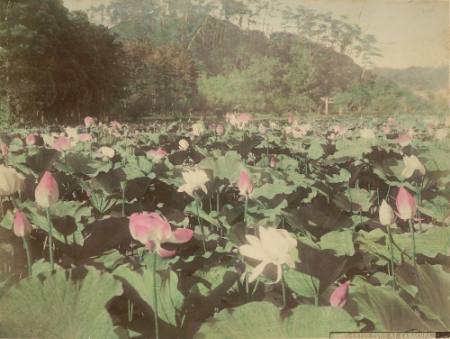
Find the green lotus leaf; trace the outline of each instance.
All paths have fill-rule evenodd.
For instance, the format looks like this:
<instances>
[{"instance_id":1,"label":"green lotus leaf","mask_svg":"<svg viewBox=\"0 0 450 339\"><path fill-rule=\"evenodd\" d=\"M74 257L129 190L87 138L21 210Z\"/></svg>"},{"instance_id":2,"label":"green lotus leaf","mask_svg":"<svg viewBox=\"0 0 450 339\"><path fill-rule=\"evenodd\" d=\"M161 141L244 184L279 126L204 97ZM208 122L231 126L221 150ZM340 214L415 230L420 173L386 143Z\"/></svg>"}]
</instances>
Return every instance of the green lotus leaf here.
<instances>
[{"instance_id":1,"label":"green lotus leaf","mask_svg":"<svg viewBox=\"0 0 450 339\"><path fill-rule=\"evenodd\" d=\"M240 171L243 166L241 156L235 151L228 151L225 155L216 157L216 158L211 157L207 157L199 163L199 167L203 169L210 170L213 172L213 177L216 177L220 179L228 179L230 183L236 182L239 178Z\"/></svg>"},{"instance_id":2,"label":"green lotus leaf","mask_svg":"<svg viewBox=\"0 0 450 339\"><path fill-rule=\"evenodd\" d=\"M415 232L416 253L432 258L436 257L439 254L450 256L450 227L434 227L422 232ZM403 249L410 255L412 255L412 240L411 233L393 234L394 241Z\"/></svg>"},{"instance_id":3,"label":"green lotus leaf","mask_svg":"<svg viewBox=\"0 0 450 339\"><path fill-rule=\"evenodd\" d=\"M290 269L285 272L283 276L284 280L288 287L290 289L298 295L303 297L314 298L318 293L320 282L317 278L302 272L297 271Z\"/></svg>"},{"instance_id":4,"label":"green lotus leaf","mask_svg":"<svg viewBox=\"0 0 450 339\"><path fill-rule=\"evenodd\" d=\"M355 254L355 251L353 239L353 232L348 229L346 230L338 230L327 233L321 237L320 242L320 247L323 249L328 249L333 251L339 256L346 255L351 256Z\"/></svg>"},{"instance_id":5,"label":"green lotus leaf","mask_svg":"<svg viewBox=\"0 0 450 339\"><path fill-rule=\"evenodd\" d=\"M434 331L450 331L450 273L444 270L442 266L436 265L422 264L424 265L417 265L417 271L411 265L401 265L396 271L397 276L405 282L410 284L417 285L418 291L415 297L414 303L416 303L418 308L425 314Z\"/></svg>"},{"instance_id":6,"label":"green lotus leaf","mask_svg":"<svg viewBox=\"0 0 450 339\"><path fill-rule=\"evenodd\" d=\"M385 331L400 332L417 330L418 331L425 331L430 330L429 326L425 323L409 305L400 297L398 292L389 287L375 286L363 281L358 281L358 285L354 288L350 288L350 294L349 298L356 303L359 314L372 322L374 326L374 331Z\"/></svg>"},{"instance_id":7,"label":"green lotus leaf","mask_svg":"<svg viewBox=\"0 0 450 339\"><path fill-rule=\"evenodd\" d=\"M242 306L231 309L225 309L215 315L213 319L204 323L194 337L196 339L232 339L265 338L299 338L328 337L331 332L346 332L358 331L358 327L350 315L345 311L339 308L327 307L317 307L309 305L301 305L292 310L290 315L283 320L278 309L272 304L268 302L251 302Z\"/></svg>"},{"instance_id":8,"label":"green lotus leaf","mask_svg":"<svg viewBox=\"0 0 450 339\"><path fill-rule=\"evenodd\" d=\"M178 278L175 272L169 270L164 278L158 273L154 276L152 270L147 268L140 272L133 271L128 265L122 265L113 272L115 276L122 278L131 288L135 290L141 299L153 310L155 305L154 285L156 284L157 294L156 300L158 309L158 315L160 319L173 326L177 326L179 322L177 315L183 305L184 297L177 288L178 282Z\"/></svg>"},{"instance_id":9,"label":"green lotus leaf","mask_svg":"<svg viewBox=\"0 0 450 339\"><path fill-rule=\"evenodd\" d=\"M67 278L65 270L57 270L54 274L46 276L44 280L40 277L30 277L22 280L17 286L10 289L0 300L1 307L0 312L0 337L47 338L119 338L110 316L106 308L107 304L116 296L122 294L121 284L110 275L89 268L86 275L81 281L75 282Z\"/></svg>"}]
</instances>

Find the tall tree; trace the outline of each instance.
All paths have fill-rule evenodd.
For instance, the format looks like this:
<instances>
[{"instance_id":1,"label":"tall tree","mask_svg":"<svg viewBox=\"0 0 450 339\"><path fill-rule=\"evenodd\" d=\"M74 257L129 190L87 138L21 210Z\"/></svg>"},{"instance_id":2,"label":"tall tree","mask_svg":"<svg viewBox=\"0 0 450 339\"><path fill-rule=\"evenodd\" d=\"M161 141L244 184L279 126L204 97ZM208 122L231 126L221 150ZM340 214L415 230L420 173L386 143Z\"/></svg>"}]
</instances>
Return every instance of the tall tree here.
<instances>
[{"instance_id":1,"label":"tall tree","mask_svg":"<svg viewBox=\"0 0 450 339\"><path fill-rule=\"evenodd\" d=\"M6 4L2 3L1 11L7 19L0 22L0 48L2 52L0 62L0 78L6 84L5 90L12 113L30 121L42 121L75 119L78 114L99 115L109 110L121 95L124 87L125 77L121 46L105 27L92 25L85 14L79 12L71 13L65 8L60 0L13 0Z\"/></svg>"}]
</instances>

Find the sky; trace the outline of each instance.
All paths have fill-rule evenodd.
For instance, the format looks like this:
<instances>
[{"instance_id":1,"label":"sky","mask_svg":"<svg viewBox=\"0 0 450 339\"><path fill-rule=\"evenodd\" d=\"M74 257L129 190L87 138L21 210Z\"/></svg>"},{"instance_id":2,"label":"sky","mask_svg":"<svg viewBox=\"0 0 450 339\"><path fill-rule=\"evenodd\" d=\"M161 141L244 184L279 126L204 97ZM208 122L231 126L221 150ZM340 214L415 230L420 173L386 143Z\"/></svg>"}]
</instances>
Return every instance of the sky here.
<instances>
[{"instance_id":1,"label":"sky","mask_svg":"<svg viewBox=\"0 0 450 339\"><path fill-rule=\"evenodd\" d=\"M375 35L378 42L378 46L383 55L374 61L375 66L379 67L400 68L405 68L413 66L431 67L438 66L449 66L449 0L280 0L284 4L294 7L299 4L307 8L314 9L320 12L331 12L337 16L346 15L351 23L360 25L364 33ZM64 0L65 5L71 9L83 10L91 6L109 2L109 0ZM274 22L275 27L278 22Z\"/></svg>"}]
</instances>

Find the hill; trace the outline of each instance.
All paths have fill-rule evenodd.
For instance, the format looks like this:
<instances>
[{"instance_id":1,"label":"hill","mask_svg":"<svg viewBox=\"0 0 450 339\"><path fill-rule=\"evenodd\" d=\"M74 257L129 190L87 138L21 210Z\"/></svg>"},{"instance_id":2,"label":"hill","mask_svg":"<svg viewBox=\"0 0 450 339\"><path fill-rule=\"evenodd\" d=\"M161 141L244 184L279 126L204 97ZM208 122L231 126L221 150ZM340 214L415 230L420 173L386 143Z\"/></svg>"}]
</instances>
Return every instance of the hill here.
<instances>
[{"instance_id":1,"label":"hill","mask_svg":"<svg viewBox=\"0 0 450 339\"><path fill-rule=\"evenodd\" d=\"M354 30L349 36L346 23L335 20L334 30L326 42L306 32L289 33L285 32L275 32L269 36L261 31L243 27L240 23L212 14L203 7L184 9L177 8L167 9L156 8L149 2L149 8L134 7L134 2L113 2L108 11L113 26L111 30L117 34L122 42L133 49L138 45L142 55L157 55L156 61L153 57L144 57L151 60L150 65L139 65L139 83L145 83L148 75L167 84L162 86L171 93L158 108L154 105L154 110L186 110L186 102L194 109L219 109L228 110L237 107L243 110L273 112L299 111L324 111L323 97L336 97L339 103L331 107L331 111L361 111L367 108L376 113L380 111L410 109L420 101L407 90L402 90L390 80L378 79L376 75L355 63L350 55L362 55L372 49L373 40L367 38L358 30ZM150 92L155 93L162 87L155 81L151 90L143 90L141 95L135 93L133 100L139 103L136 113L162 96L153 94L152 100L140 100ZM162 64L178 68L182 62L192 62L196 71L192 73L192 67L187 64L179 70L169 71L172 75L158 74ZM167 58L177 55L183 55L182 61L172 61ZM186 82L190 84L189 90L176 93L177 88L185 87ZM181 85L173 84L179 77L184 78ZM194 100L188 96L193 93L198 94ZM157 51L166 50L169 45L171 53ZM190 73L188 78L184 77L188 68ZM142 53L142 46L146 46L146 52ZM146 77L142 69L148 69ZM379 100L386 101L380 106Z\"/></svg>"},{"instance_id":2,"label":"hill","mask_svg":"<svg viewBox=\"0 0 450 339\"><path fill-rule=\"evenodd\" d=\"M449 68L444 66L445 67L411 67L404 69L376 68L372 71L378 75L394 82L401 86L410 90L417 95L434 101L443 102L441 101L448 102L449 88Z\"/></svg>"}]
</instances>

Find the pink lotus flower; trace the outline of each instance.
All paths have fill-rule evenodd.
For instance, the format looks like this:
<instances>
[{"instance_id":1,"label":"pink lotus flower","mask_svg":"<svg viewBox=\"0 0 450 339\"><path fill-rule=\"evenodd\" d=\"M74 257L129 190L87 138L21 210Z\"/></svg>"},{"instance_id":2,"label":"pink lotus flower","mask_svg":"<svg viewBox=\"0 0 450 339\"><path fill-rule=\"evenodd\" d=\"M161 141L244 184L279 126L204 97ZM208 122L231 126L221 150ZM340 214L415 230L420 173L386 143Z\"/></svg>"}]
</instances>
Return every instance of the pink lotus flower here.
<instances>
[{"instance_id":1,"label":"pink lotus flower","mask_svg":"<svg viewBox=\"0 0 450 339\"><path fill-rule=\"evenodd\" d=\"M223 125L219 124L220 125L217 125L215 130L217 135L223 135L224 133L224 129Z\"/></svg>"},{"instance_id":2,"label":"pink lotus flower","mask_svg":"<svg viewBox=\"0 0 450 339\"><path fill-rule=\"evenodd\" d=\"M347 128L343 126L339 125L336 125L334 128L334 130L335 134L340 136L345 134L347 132Z\"/></svg>"},{"instance_id":3,"label":"pink lotus flower","mask_svg":"<svg viewBox=\"0 0 450 339\"><path fill-rule=\"evenodd\" d=\"M400 187L396 199L397 215L403 220L408 220L414 218L414 217L416 213L416 204L415 199L404 187Z\"/></svg>"},{"instance_id":4,"label":"pink lotus flower","mask_svg":"<svg viewBox=\"0 0 450 339\"><path fill-rule=\"evenodd\" d=\"M48 208L57 202L59 198L59 190L58 185L52 174L47 170L42 177L40 181L35 190L35 199L37 204L42 208Z\"/></svg>"},{"instance_id":5,"label":"pink lotus flower","mask_svg":"<svg viewBox=\"0 0 450 339\"><path fill-rule=\"evenodd\" d=\"M22 212L18 210L15 215L13 226L13 230L14 234L18 237L24 237L30 234L32 229L32 227L25 214Z\"/></svg>"},{"instance_id":6,"label":"pink lotus flower","mask_svg":"<svg viewBox=\"0 0 450 339\"><path fill-rule=\"evenodd\" d=\"M29 146L36 145L37 141L37 136L34 134L29 134L25 139L26 146L27 145Z\"/></svg>"},{"instance_id":7,"label":"pink lotus flower","mask_svg":"<svg viewBox=\"0 0 450 339\"><path fill-rule=\"evenodd\" d=\"M61 152L69 150L71 147L71 143L70 139L64 136L59 136L53 143L53 148L56 150Z\"/></svg>"},{"instance_id":8,"label":"pink lotus flower","mask_svg":"<svg viewBox=\"0 0 450 339\"><path fill-rule=\"evenodd\" d=\"M242 113L238 115L238 119L237 117L239 123L245 124L249 123L252 119L252 115L248 113Z\"/></svg>"},{"instance_id":9,"label":"pink lotus flower","mask_svg":"<svg viewBox=\"0 0 450 339\"><path fill-rule=\"evenodd\" d=\"M249 174L246 170L242 170L240 174L239 182L238 184L239 190L241 195L247 196L252 193L253 189L253 186L251 182Z\"/></svg>"},{"instance_id":10,"label":"pink lotus flower","mask_svg":"<svg viewBox=\"0 0 450 339\"><path fill-rule=\"evenodd\" d=\"M178 244L185 243L191 240L193 235L193 231L189 229L181 228L172 231L169 222L162 216L157 213L147 213L133 213L130 217L129 227L132 238L145 245L145 246L151 253L155 250L160 257L165 258L174 256L176 252L175 250L166 250L160 246L164 243L171 243Z\"/></svg>"},{"instance_id":11,"label":"pink lotus flower","mask_svg":"<svg viewBox=\"0 0 450 339\"><path fill-rule=\"evenodd\" d=\"M349 290L349 281L347 281L341 284L334 290L329 299L330 305L334 307L342 307L346 304Z\"/></svg>"},{"instance_id":12,"label":"pink lotus flower","mask_svg":"<svg viewBox=\"0 0 450 339\"><path fill-rule=\"evenodd\" d=\"M396 122L395 118L391 117L390 116L387 120L387 124L390 125L394 125Z\"/></svg>"},{"instance_id":13,"label":"pink lotus flower","mask_svg":"<svg viewBox=\"0 0 450 339\"><path fill-rule=\"evenodd\" d=\"M167 156L167 152L162 148L161 147L155 150L151 150L146 153L148 157L155 159L156 161L160 161L162 159Z\"/></svg>"},{"instance_id":14,"label":"pink lotus flower","mask_svg":"<svg viewBox=\"0 0 450 339\"><path fill-rule=\"evenodd\" d=\"M91 134L86 133L82 133L78 135L78 141L81 142L89 142L93 140L92 136L91 135Z\"/></svg>"},{"instance_id":15,"label":"pink lotus flower","mask_svg":"<svg viewBox=\"0 0 450 339\"><path fill-rule=\"evenodd\" d=\"M90 117L91 116L86 116L84 119L84 123L86 128L89 128L95 125L95 122L94 118Z\"/></svg>"},{"instance_id":16,"label":"pink lotus flower","mask_svg":"<svg viewBox=\"0 0 450 339\"><path fill-rule=\"evenodd\" d=\"M114 120L112 121L111 121L110 125L112 129L114 129L118 130L122 128L122 123L121 125L118 121Z\"/></svg>"},{"instance_id":17,"label":"pink lotus flower","mask_svg":"<svg viewBox=\"0 0 450 339\"><path fill-rule=\"evenodd\" d=\"M401 147L404 147L408 145L412 142L412 137L410 135L406 134L402 134L398 137L397 141Z\"/></svg>"}]
</instances>

